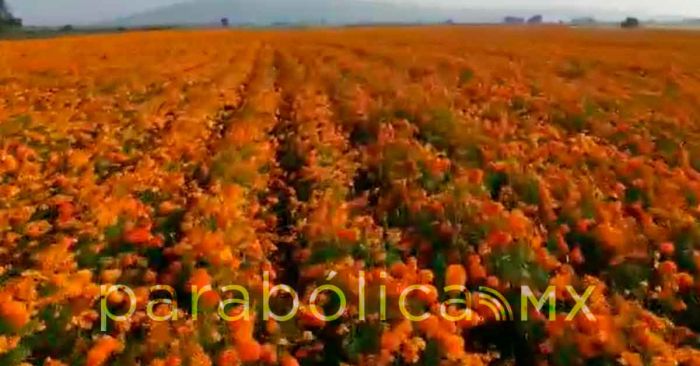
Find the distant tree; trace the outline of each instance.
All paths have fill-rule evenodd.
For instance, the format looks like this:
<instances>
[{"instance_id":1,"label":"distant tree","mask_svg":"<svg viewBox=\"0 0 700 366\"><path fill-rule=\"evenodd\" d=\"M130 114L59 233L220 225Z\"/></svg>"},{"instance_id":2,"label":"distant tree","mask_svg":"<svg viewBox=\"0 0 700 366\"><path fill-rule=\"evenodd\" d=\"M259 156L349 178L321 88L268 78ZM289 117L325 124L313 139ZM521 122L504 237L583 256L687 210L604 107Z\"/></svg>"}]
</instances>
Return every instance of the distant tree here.
<instances>
[{"instance_id":1,"label":"distant tree","mask_svg":"<svg viewBox=\"0 0 700 366\"><path fill-rule=\"evenodd\" d=\"M11 18L11 15L6 5L4 0L0 0L0 21L5 20Z\"/></svg>"},{"instance_id":2,"label":"distant tree","mask_svg":"<svg viewBox=\"0 0 700 366\"><path fill-rule=\"evenodd\" d=\"M523 24L525 21L525 19L521 17L508 16L504 18L504 23L509 24Z\"/></svg>"},{"instance_id":3,"label":"distant tree","mask_svg":"<svg viewBox=\"0 0 700 366\"><path fill-rule=\"evenodd\" d=\"M633 17L628 17L621 23L621 27L624 28L636 28L640 26L640 23L638 19Z\"/></svg>"},{"instance_id":4,"label":"distant tree","mask_svg":"<svg viewBox=\"0 0 700 366\"><path fill-rule=\"evenodd\" d=\"M543 23L543 16L541 15L535 15L528 19L527 22L529 24L539 24Z\"/></svg>"},{"instance_id":5,"label":"distant tree","mask_svg":"<svg viewBox=\"0 0 700 366\"><path fill-rule=\"evenodd\" d=\"M60 28L61 31L64 32L71 32L75 29L74 28L71 24L67 24Z\"/></svg>"},{"instance_id":6,"label":"distant tree","mask_svg":"<svg viewBox=\"0 0 700 366\"><path fill-rule=\"evenodd\" d=\"M229 25L229 19L227 17L223 17L222 19L221 17L221 26L224 27L228 27Z\"/></svg>"},{"instance_id":7,"label":"distant tree","mask_svg":"<svg viewBox=\"0 0 700 366\"><path fill-rule=\"evenodd\" d=\"M450 25L454 25L455 23L456 22L452 19L447 19L445 22L445 24Z\"/></svg>"},{"instance_id":8,"label":"distant tree","mask_svg":"<svg viewBox=\"0 0 700 366\"><path fill-rule=\"evenodd\" d=\"M4 0L0 0L0 28L13 27L22 27L22 20L14 17L11 13Z\"/></svg>"},{"instance_id":9,"label":"distant tree","mask_svg":"<svg viewBox=\"0 0 700 366\"><path fill-rule=\"evenodd\" d=\"M579 18L576 18L571 21L571 24L576 25L592 25L596 23L597 23L596 19L592 17L583 17Z\"/></svg>"}]
</instances>

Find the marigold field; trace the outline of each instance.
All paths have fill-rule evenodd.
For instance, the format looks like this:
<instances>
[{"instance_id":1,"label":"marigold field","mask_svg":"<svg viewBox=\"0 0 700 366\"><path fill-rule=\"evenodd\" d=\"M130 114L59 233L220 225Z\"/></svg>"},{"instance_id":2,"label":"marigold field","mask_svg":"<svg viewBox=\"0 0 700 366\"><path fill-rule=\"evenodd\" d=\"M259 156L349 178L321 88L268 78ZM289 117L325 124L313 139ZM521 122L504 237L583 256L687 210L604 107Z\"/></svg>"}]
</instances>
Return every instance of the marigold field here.
<instances>
[{"instance_id":1,"label":"marigold field","mask_svg":"<svg viewBox=\"0 0 700 366\"><path fill-rule=\"evenodd\" d=\"M371 365L700 365L700 32L589 30L560 27L452 27L257 31L163 31L0 42L0 365ZM514 320L500 321L488 307L470 304L474 316L453 321L439 315L441 302L461 295L444 291L445 285L487 286L505 295L514 310ZM191 285L219 287L236 283L250 290L252 318L227 322L219 318L217 304L232 293L210 292L201 297L196 321L191 314ZM298 292L302 304L296 317L287 321L263 320L259 298L266 270L272 284L286 284ZM307 304L312 289L330 282L348 295L347 312L328 323L313 317ZM521 321L520 288L525 284L539 295L549 286L555 286L557 315L553 319L530 308L529 320ZM149 289L156 284L170 286L179 309L178 318L160 322L146 316L147 303L159 295ZM129 297L118 291L103 299L100 285L127 284L136 295L136 312L125 321L108 320L106 332L100 329L102 300L115 315L128 311ZM429 293L413 292L410 301L414 313L429 312L429 318L416 323L397 315L397 300L403 289L416 283L430 287ZM586 302L596 320L581 316L565 321L575 301L566 285L581 295L588 286L596 287ZM358 275L366 272L367 318L358 319ZM386 288L387 318L382 320L377 299L380 285ZM339 306L331 295L321 297L329 313ZM274 297L273 309L285 309L287 298ZM171 304L156 305L156 314L170 314Z\"/></svg>"}]
</instances>

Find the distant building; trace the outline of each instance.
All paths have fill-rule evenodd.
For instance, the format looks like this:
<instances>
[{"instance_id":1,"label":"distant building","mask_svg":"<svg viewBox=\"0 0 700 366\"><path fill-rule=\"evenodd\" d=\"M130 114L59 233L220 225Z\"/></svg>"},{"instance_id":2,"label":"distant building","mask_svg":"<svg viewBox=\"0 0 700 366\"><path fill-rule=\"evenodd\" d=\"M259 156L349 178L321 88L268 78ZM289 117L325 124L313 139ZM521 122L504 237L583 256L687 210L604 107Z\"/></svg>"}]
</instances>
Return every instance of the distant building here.
<instances>
[{"instance_id":1,"label":"distant building","mask_svg":"<svg viewBox=\"0 0 700 366\"><path fill-rule=\"evenodd\" d=\"M633 17L628 17L621 23L621 27L624 28L636 28L640 26L640 23L638 19Z\"/></svg>"},{"instance_id":2,"label":"distant building","mask_svg":"<svg viewBox=\"0 0 700 366\"><path fill-rule=\"evenodd\" d=\"M535 15L528 19L527 22L529 24L539 24L543 23L543 16L541 15Z\"/></svg>"},{"instance_id":3,"label":"distant building","mask_svg":"<svg viewBox=\"0 0 700 366\"><path fill-rule=\"evenodd\" d=\"M525 19L521 17L508 16L504 18L504 23L507 24L521 24L525 23Z\"/></svg>"}]
</instances>

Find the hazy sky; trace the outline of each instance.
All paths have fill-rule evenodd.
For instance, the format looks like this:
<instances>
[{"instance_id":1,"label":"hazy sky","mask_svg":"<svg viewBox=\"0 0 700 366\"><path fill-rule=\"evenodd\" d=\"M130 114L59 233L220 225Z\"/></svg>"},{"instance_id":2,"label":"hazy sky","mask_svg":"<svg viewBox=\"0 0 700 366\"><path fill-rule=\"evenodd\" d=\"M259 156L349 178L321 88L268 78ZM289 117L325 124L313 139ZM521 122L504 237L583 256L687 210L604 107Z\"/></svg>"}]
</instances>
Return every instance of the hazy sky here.
<instances>
[{"instance_id":1,"label":"hazy sky","mask_svg":"<svg viewBox=\"0 0 700 366\"><path fill-rule=\"evenodd\" d=\"M78 24L93 23L128 15L161 6L180 2L184 0L7 0L17 16L24 18L25 22L29 24L64 24L71 23ZM467 8L535 8L540 9L550 7L569 8L590 10L594 14L600 14L606 11L622 11L641 16L658 15L700 16L700 0L580 0L575 2L567 0L433 0L383 0L400 3L416 3L433 6L437 5L452 6L459 6Z\"/></svg>"}]
</instances>

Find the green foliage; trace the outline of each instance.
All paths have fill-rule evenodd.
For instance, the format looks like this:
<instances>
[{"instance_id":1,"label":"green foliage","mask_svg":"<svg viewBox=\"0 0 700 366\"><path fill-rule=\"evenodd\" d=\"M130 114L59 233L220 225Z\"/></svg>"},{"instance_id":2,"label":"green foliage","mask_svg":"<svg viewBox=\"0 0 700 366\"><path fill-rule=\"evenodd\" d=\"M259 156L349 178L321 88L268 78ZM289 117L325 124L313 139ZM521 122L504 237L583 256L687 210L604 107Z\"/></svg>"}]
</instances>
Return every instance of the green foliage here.
<instances>
[{"instance_id":1,"label":"green foliage","mask_svg":"<svg viewBox=\"0 0 700 366\"><path fill-rule=\"evenodd\" d=\"M580 60L574 59L569 59L562 64L556 73L561 77L569 80L573 80L583 78L586 74L586 70L584 66Z\"/></svg>"},{"instance_id":2,"label":"green foliage","mask_svg":"<svg viewBox=\"0 0 700 366\"><path fill-rule=\"evenodd\" d=\"M19 346L8 352L0 355L0 365L12 366L19 365L25 361L31 354L31 349L25 345L21 344Z\"/></svg>"},{"instance_id":3,"label":"green foliage","mask_svg":"<svg viewBox=\"0 0 700 366\"><path fill-rule=\"evenodd\" d=\"M676 233L674 241L675 245L675 261L681 270L689 271L692 273L697 273L700 269L695 267L694 252L700 245L700 229L697 225L695 226L687 227L682 229Z\"/></svg>"},{"instance_id":4,"label":"green foliage","mask_svg":"<svg viewBox=\"0 0 700 366\"><path fill-rule=\"evenodd\" d=\"M358 360L360 355L365 354L375 354L379 353L380 348L381 330L380 326L370 323L360 323L354 326L346 341L348 345L348 349L349 355L352 360Z\"/></svg>"},{"instance_id":5,"label":"green foliage","mask_svg":"<svg viewBox=\"0 0 700 366\"><path fill-rule=\"evenodd\" d=\"M653 267L649 263L645 263L626 261L610 268L608 276L612 285L612 288L618 291L631 291L633 296L642 300L646 295L646 290L642 284L644 280L648 282L651 276Z\"/></svg>"},{"instance_id":6,"label":"green foliage","mask_svg":"<svg viewBox=\"0 0 700 366\"><path fill-rule=\"evenodd\" d=\"M572 133L578 133L582 132L587 128L588 122L586 116L583 114L576 113L576 114L567 113L560 111L555 113L552 117L552 122L561 127L566 131Z\"/></svg>"},{"instance_id":7,"label":"green foliage","mask_svg":"<svg viewBox=\"0 0 700 366\"><path fill-rule=\"evenodd\" d=\"M469 68L463 68L459 75L459 86L463 86L471 82L473 79L475 75L473 70Z\"/></svg>"},{"instance_id":8,"label":"green foliage","mask_svg":"<svg viewBox=\"0 0 700 366\"><path fill-rule=\"evenodd\" d=\"M539 182L536 176L532 175L521 177L515 177L513 185L515 190L521 200L526 203L532 205L536 205L540 203Z\"/></svg>"},{"instance_id":9,"label":"green foliage","mask_svg":"<svg viewBox=\"0 0 700 366\"><path fill-rule=\"evenodd\" d=\"M19 134L23 132L29 128L32 122L31 116L24 114L22 115L15 116L6 121L0 122L0 137L5 138Z\"/></svg>"},{"instance_id":10,"label":"green foliage","mask_svg":"<svg viewBox=\"0 0 700 366\"><path fill-rule=\"evenodd\" d=\"M247 169L246 163L252 159L258 153L252 144L239 148L232 148L224 149L216 155L212 164L212 168L211 173L213 177L227 183L235 183L245 187L250 187L255 179L259 172L251 169Z\"/></svg>"},{"instance_id":11,"label":"green foliage","mask_svg":"<svg viewBox=\"0 0 700 366\"><path fill-rule=\"evenodd\" d=\"M158 218L155 231L162 234L165 240L165 245L168 246L177 243L181 234L181 224L184 219L186 211L184 210L176 210L176 211L163 218Z\"/></svg>"},{"instance_id":12,"label":"green foliage","mask_svg":"<svg viewBox=\"0 0 700 366\"><path fill-rule=\"evenodd\" d=\"M508 174L504 172L498 171L496 172L487 172L485 179L485 184L487 188L491 195L492 199L496 200L500 197L500 193L503 188L508 185L509 179Z\"/></svg>"},{"instance_id":13,"label":"green foliage","mask_svg":"<svg viewBox=\"0 0 700 366\"><path fill-rule=\"evenodd\" d=\"M455 134L457 127L455 116L449 108L444 107L440 108L436 108L431 111L429 120L425 125L421 126L421 132L420 132L422 139L439 149L443 150L448 148L450 144L450 140Z\"/></svg>"},{"instance_id":14,"label":"green foliage","mask_svg":"<svg viewBox=\"0 0 700 366\"><path fill-rule=\"evenodd\" d=\"M328 263L341 258L345 256L349 253L348 250L343 247L337 245L329 244L324 244L326 245L315 246L312 255L310 259L310 263L315 264L324 263Z\"/></svg>"},{"instance_id":15,"label":"green foliage","mask_svg":"<svg viewBox=\"0 0 700 366\"><path fill-rule=\"evenodd\" d=\"M427 342L422 358L420 362L422 366L432 366L440 364L440 346L437 340L432 339Z\"/></svg>"},{"instance_id":16,"label":"green foliage","mask_svg":"<svg viewBox=\"0 0 700 366\"><path fill-rule=\"evenodd\" d=\"M501 279L511 283L515 286L528 285L534 288L542 289L546 287L549 275L545 270L538 265L532 249L526 244L519 243L505 248L499 248L492 253L489 258L490 270Z\"/></svg>"}]
</instances>

